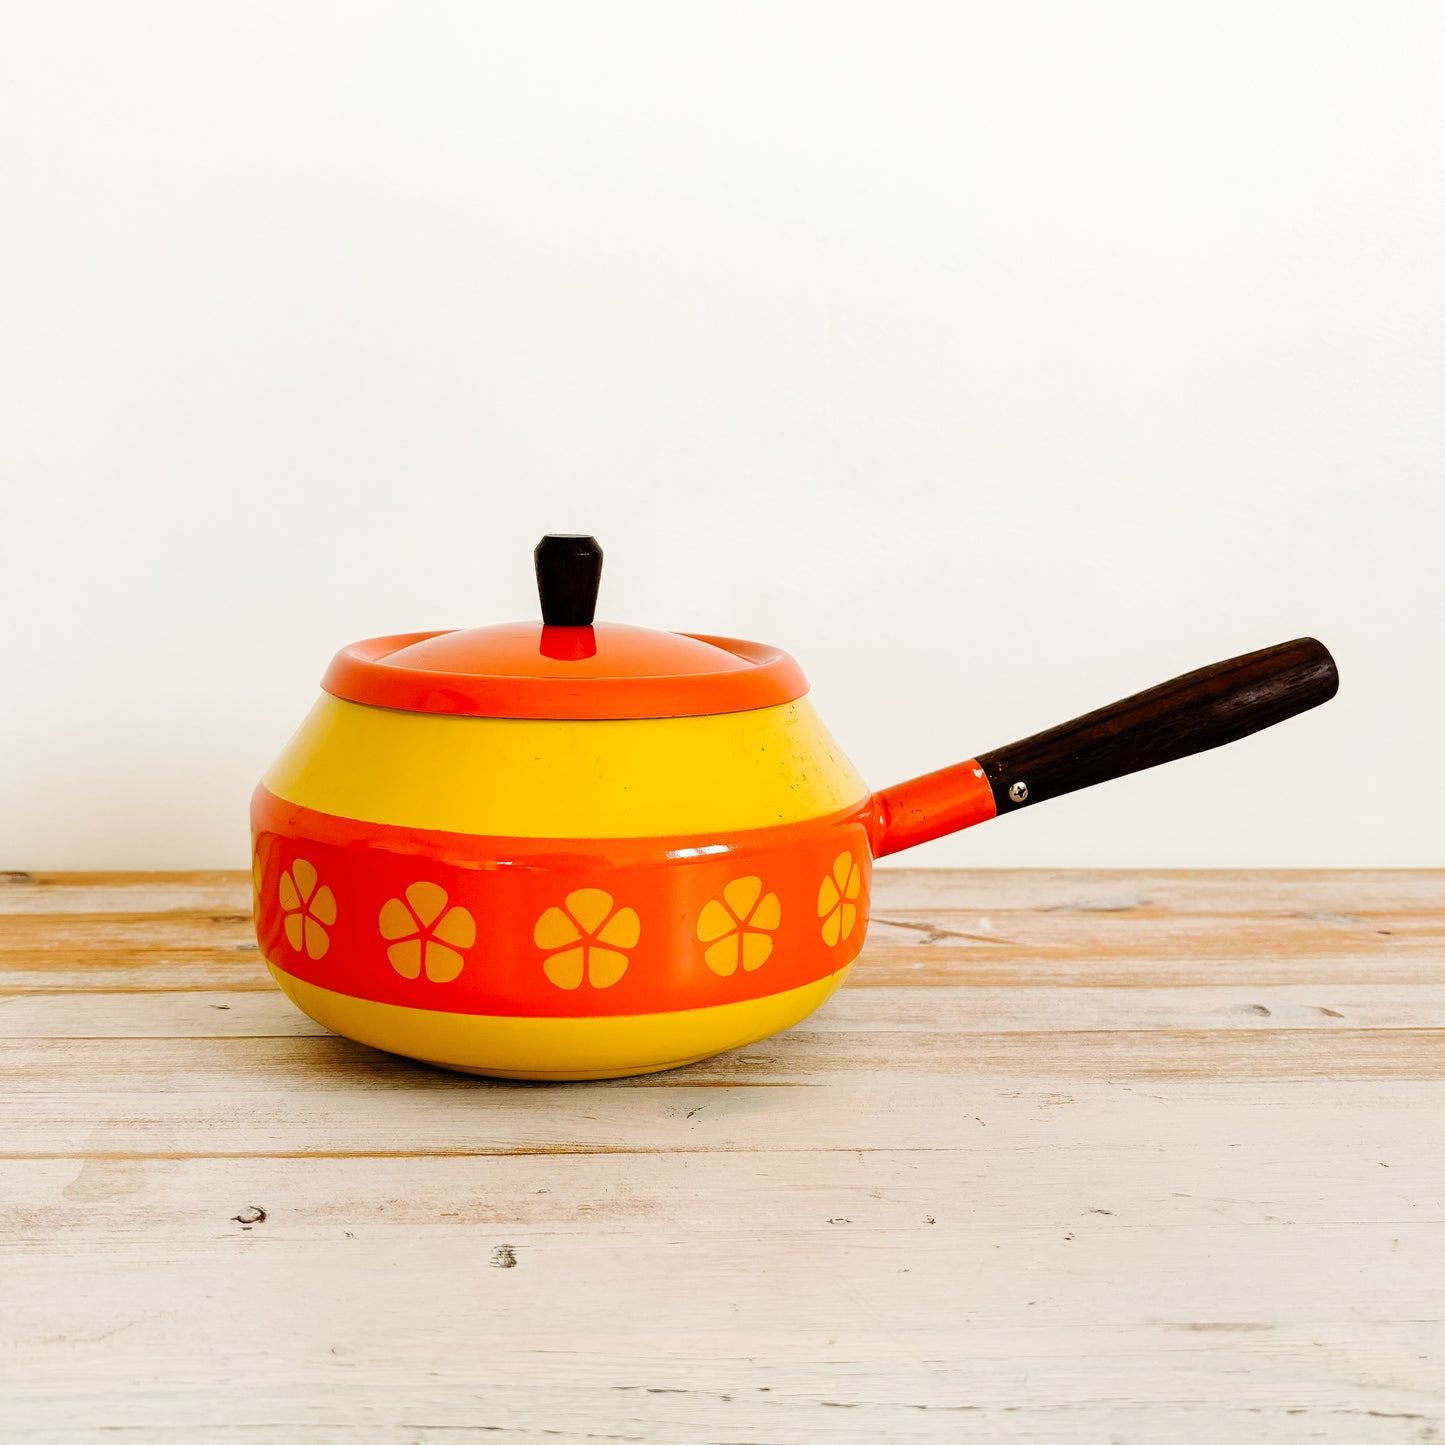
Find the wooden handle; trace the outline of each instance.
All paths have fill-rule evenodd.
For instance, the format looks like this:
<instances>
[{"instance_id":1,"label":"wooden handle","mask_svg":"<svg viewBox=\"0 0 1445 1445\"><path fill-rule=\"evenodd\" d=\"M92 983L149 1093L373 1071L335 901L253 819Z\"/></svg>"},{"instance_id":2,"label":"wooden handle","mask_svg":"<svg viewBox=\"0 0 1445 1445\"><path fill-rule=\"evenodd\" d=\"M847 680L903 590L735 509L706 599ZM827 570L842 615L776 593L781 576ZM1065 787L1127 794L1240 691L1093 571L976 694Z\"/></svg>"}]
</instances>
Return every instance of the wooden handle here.
<instances>
[{"instance_id":1,"label":"wooden handle","mask_svg":"<svg viewBox=\"0 0 1445 1445\"><path fill-rule=\"evenodd\" d=\"M1305 637L1205 667L1028 738L977 757L1000 814L1229 743L1328 701L1338 690L1338 674L1330 653L1319 641Z\"/></svg>"}]
</instances>

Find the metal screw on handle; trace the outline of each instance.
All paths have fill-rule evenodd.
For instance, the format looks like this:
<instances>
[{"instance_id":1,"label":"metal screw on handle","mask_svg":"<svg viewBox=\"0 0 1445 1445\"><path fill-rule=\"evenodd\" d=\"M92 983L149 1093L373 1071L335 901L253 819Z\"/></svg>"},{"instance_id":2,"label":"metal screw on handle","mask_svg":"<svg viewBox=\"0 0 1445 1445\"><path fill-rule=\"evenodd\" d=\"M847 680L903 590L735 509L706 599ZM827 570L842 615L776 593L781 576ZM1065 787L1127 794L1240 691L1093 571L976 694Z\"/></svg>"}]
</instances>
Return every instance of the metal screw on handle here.
<instances>
[{"instance_id":1,"label":"metal screw on handle","mask_svg":"<svg viewBox=\"0 0 1445 1445\"><path fill-rule=\"evenodd\" d=\"M1017 781L1008 788L1008 795L1011 801L1018 803L1026 801L1028 794L1028 785L1022 781Z\"/></svg>"}]
</instances>

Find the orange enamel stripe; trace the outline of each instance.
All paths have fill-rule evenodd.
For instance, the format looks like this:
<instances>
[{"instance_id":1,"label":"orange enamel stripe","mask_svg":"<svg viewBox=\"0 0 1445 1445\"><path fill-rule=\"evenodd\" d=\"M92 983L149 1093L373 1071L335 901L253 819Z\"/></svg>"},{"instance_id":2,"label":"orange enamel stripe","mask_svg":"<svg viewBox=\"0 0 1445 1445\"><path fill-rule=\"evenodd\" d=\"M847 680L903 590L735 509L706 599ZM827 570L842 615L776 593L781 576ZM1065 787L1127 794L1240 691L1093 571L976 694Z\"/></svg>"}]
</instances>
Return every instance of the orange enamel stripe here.
<instances>
[{"instance_id":1,"label":"orange enamel stripe","mask_svg":"<svg viewBox=\"0 0 1445 1445\"><path fill-rule=\"evenodd\" d=\"M996 805L983 769L976 760L970 760L897 785L875 794L872 800L873 813L869 830L874 858L882 857L996 817Z\"/></svg>"},{"instance_id":2,"label":"orange enamel stripe","mask_svg":"<svg viewBox=\"0 0 1445 1445\"><path fill-rule=\"evenodd\" d=\"M288 804L262 787L252 800L258 937L267 959L294 977L352 997L454 1013L571 1018L647 1014L765 997L833 975L856 956L865 933L870 869L866 805L820 819L726 834L599 840L483 837L357 822Z\"/></svg>"}]
</instances>

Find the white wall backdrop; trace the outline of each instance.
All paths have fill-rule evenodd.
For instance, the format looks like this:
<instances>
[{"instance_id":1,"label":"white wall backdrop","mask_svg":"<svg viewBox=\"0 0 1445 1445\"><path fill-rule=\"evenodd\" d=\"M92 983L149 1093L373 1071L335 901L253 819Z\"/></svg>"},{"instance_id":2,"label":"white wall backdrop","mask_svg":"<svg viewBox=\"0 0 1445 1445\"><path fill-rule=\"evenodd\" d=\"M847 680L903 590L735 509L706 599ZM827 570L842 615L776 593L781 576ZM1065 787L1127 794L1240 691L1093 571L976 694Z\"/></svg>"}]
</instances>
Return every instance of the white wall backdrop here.
<instances>
[{"instance_id":1,"label":"white wall backdrop","mask_svg":"<svg viewBox=\"0 0 1445 1445\"><path fill-rule=\"evenodd\" d=\"M924 865L1442 864L1442 482L1445 478L1445 9L1435 3L694 3L50 3L6 6L0 41L0 578L6 623L0 684L0 867L243 867L248 791L309 703L334 648L368 634L533 615L530 549L544 529L594 531L607 551L601 614L615 619L765 638L796 652L833 731L877 786L948 763L1219 657L1312 632L1336 651L1344 687L1328 708L1228 749L1042 807L896 859Z\"/></svg>"}]
</instances>

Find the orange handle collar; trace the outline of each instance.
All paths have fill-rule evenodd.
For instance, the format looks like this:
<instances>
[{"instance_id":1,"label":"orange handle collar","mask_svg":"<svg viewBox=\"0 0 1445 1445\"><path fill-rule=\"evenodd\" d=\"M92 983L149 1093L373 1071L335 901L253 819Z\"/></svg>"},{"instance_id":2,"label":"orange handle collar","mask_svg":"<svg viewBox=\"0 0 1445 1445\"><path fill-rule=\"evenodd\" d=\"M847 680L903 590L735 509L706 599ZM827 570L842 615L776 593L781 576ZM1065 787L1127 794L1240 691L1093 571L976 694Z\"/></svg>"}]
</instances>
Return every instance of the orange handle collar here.
<instances>
[{"instance_id":1,"label":"orange handle collar","mask_svg":"<svg viewBox=\"0 0 1445 1445\"><path fill-rule=\"evenodd\" d=\"M894 786L874 794L868 828L873 857L882 857L996 817L997 806L984 770L976 760L969 760Z\"/></svg>"}]
</instances>

